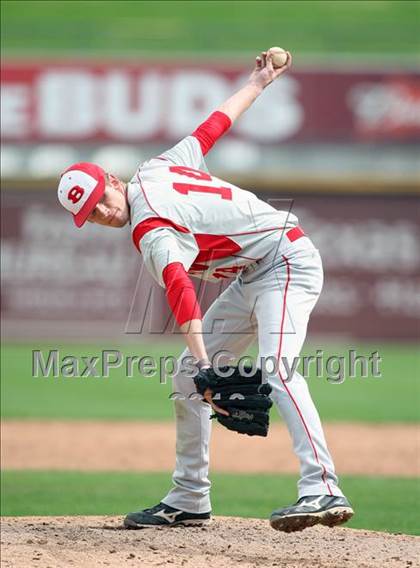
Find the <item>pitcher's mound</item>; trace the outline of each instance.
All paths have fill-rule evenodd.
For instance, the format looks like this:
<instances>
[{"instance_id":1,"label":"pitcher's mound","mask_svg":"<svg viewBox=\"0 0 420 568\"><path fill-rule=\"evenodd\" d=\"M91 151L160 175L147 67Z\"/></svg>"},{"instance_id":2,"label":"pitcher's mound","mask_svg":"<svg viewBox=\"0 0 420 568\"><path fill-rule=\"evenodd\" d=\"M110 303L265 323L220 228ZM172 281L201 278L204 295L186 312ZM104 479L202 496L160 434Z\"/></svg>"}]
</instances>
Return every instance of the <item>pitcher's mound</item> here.
<instances>
[{"instance_id":1,"label":"pitcher's mound","mask_svg":"<svg viewBox=\"0 0 420 568\"><path fill-rule=\"evenodd\" d=\"M236 568L285 567L289 568L386 567L415 567L420 554L420 538L415 537L341 528L314 527L299 533L287 534L274 531L265 520L228 517L215 517L211 524L201 527L181 527L128 530L121 528L121 517L4 517L1 522L2 566L23 568L39 566L43 568L124 566L181 568Z\"/></svg>"}]
</instances>

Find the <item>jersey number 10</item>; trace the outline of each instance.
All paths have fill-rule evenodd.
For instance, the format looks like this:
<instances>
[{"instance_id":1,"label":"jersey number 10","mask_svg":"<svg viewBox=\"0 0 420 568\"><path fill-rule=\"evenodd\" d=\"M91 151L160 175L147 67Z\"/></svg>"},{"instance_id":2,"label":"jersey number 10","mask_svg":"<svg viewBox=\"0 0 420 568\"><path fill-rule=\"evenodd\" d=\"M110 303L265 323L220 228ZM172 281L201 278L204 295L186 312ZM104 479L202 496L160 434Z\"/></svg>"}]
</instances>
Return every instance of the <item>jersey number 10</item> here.
<instances>
[{"instance_id":1,"label":"jersey number 10","mask_svg":"<svg viewBox=\"0 0 420 568\"><path fill-rule=\"evenodd\" d=\"M173 182L173 188L180 193L186 195L190 192L196 192L221 195L221 199L232 200L232 190L227 187L221 187L206 185L199 185L191 183L181 183ZM208 173L184 166L172 166L168 169L173 173L199 180L213 182L212 178Z\"/></svg>"}]
</instances>

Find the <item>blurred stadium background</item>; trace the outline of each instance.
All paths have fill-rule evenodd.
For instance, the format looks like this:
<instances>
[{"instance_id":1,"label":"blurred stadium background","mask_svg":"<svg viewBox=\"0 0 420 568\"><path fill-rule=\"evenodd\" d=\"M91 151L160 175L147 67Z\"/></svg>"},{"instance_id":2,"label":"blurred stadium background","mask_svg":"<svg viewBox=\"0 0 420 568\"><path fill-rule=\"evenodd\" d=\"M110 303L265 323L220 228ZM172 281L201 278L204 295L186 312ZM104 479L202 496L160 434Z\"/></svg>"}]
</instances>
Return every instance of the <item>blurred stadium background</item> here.
<instances>
[{"instance_id":1,"label":"blurred stadium background","mask_svg":"<svg viewBox=\"0 0 420 568\"><path fill-rule=\"evenodd\" d=\"M309 329L309 346L340 354L353 347L367 353L377 349L383 357L383 381L374 385L346 384L339 388L317 383L313 390L324 419L411 423L419 420L418 353L420 302L419 200L420 187L420 3L411 1L187 2L2 1L1 154L2 198L2 415L7 420L61 418L170 420L172 406L157 386L138 381L134 385L118 373L104 386L76 379L61 385L31 379L31 349L61 348L63 352L97 355L101 349L119 346L139 354L178 352L179 338L150 336L146 325L138 335L140 312L153 284L145 278L136 284L142 262L131 243L129 231L113 231L89 226L78 232L55 198L59 173L73 161L94 161L126 180L131 178L139 164L189 134L250 72L256 53L277 44L294 53L294 70L272 86L208 157L210 171L279 204L290 199L303 227L322 251L326 274L325 288ZM6 514L24 514L38 509L38 496L52 484L32 474L31 484L22 472L5 472ZM154 292L154 330L168 315L161 291ZM419 460L418 436L413 442L413 460ZM58 513L74 512L70 498ZM213 288L202 301L207 306L217 290ZM121 511L123 500L114 499L116 513ZM391 525L377 521L375 527L389 529Z\"/></svg>"}]
</instances>

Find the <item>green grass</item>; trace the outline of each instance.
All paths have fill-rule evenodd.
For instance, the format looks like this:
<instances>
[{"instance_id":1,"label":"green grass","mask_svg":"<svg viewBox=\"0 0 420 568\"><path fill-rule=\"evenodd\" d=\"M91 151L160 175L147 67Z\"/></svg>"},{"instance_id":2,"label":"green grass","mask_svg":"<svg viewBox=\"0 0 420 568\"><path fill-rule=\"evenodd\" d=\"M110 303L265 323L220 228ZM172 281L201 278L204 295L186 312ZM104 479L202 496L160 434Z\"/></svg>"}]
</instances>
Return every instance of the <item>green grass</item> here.
<instances>
[{"instance_id":1,"label":"green grass","mask_svg":"<svg viewBox=\"0 0 420 568\"><path fill-rule=\"evenodd\" d=\"M111 346L86 345L82 346L35 344L3 345L2 354L1 409L3 418L90 419L118 419L167 420L172 418L172 404L168 397L172 390L172 383L160 384L158 378L146 378L136 375L132 378L126 378L123 369L116 369L109 378L35 378L31 377L32 349L41 349L45 355L48 349L59 348L61 354L90 355L99 355L101 350ZM365 345L356 349L358 353L369 354L377 349L383 359L381 366L382 378L348 378L341 384L334 384L323 378L309 377L308 383L323 420L344 421L356 420L370 422L414 422L420 420L420 404L419 357L417 347L406 345ZM161 342L158 347L151 345L125 346L123 350L126 354L151 355L157 358L163 355L177 355L182 347L174 343ZM326 350L325 358L330 354L344 354L349 346L337 345ZM322 345L313 345L307 348L306 353L315 353ZM272 416L275 420L278 414L273 410Z\"/></svg>"},{"instance_id":2,"label":"green grass","mask_svg":"<svg viewBox=\"0 0 420 568\"><path fill-rule=\"evenodd\" d=\"M152 505L159 501L169 488L170 473L103 473L4 471L2 478L2 514L15 516L34 515L122 515L130 511ZM342 485L357 512L349 527L402 533L419 534L417 511L413 504L420 499L418 480L343 476ZM292 476L214 474L213 479L212 501L214 514L266 518L273 509L293 502L296 497L296 478Z\"/></svg>"},{"instance_id":3,"label":"green grass","mask_svg":"<svg viewBox=\"0 0 420 568\"><path fill-rule=\"evenodd\" d=\"M228 51L246 54L253 54L272 45L281 45L298 54L323 53L329 55L356 53L378 54L383 57L418 53L420 46L418 27L420 7L417 1L346 1L342 0L320 1L129 1L40 1L2 0L2 46L6 55L12 53L28 54L101 53L116 56L129 52L165 56L182 51L197 54L214 54Z\"/></svg>"},{"instance_id":4,"label":"green grass","mask_svg":"<svg viewBox=\"0 0 420 568\"><path fill-rule=\"evenodd\" d=\"M3 347L2 365L1 400L2 417L12 418L62 418L79 419L88 418L97 419L101 418L116 419L170 419L172 415L172 404L168 397L172 390L170 381L166 384L160 384L158 378L146 378L135 375L132 379L126 378L123 370L116 370L109 379L97 378L31 378L32 357L31 346L22 344ZM89 355L99 355L102 349L112 348L104 344L103 346L93 345L76 346L68 345L49 346L51 348L59 348L62 354ZM175 355L180 351L175 345L169 344L157 349L152 346L139 349L125 347L124 352L130 354L151 355L158 358L164 354ZM34 345L34 349L44 349L44 346Z\"/></svg>"}]
</instances>

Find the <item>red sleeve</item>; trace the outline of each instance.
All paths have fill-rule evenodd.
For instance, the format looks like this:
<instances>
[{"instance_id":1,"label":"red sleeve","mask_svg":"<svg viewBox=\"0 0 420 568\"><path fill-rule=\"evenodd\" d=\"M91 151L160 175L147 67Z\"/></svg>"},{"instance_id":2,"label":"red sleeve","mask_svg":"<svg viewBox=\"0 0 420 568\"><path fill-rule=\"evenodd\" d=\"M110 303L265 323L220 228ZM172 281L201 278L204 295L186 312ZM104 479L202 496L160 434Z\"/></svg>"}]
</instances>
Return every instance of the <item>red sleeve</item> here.
<instances>
[{"instance_id":1,"label":"red sleeve","mask_svg":"<svg viewBox=\"0 0 420 568\"><path fill-rule=\"evenodd\" d=\"M214 144L230 127L232 123L229 117L225 114L219 111L216 111L192 133L192 136L196 137L200 144L203 155L207 154Z\"/></svg>"},{"instance_id":2,"label":"red sleeve","mask_svg":"<svg viewBox=\"0 0 420 568\"><path fill-rule=\"evenodd\" d=\"M181 262L174 262L167 265L162 272L163 279L166 287L166 296L170 307L178 324L180 325L193 319L201 319L202 317L200 308L198 304L194 287L190 278L186 272Z\"/></svg>"}]
</instances>

